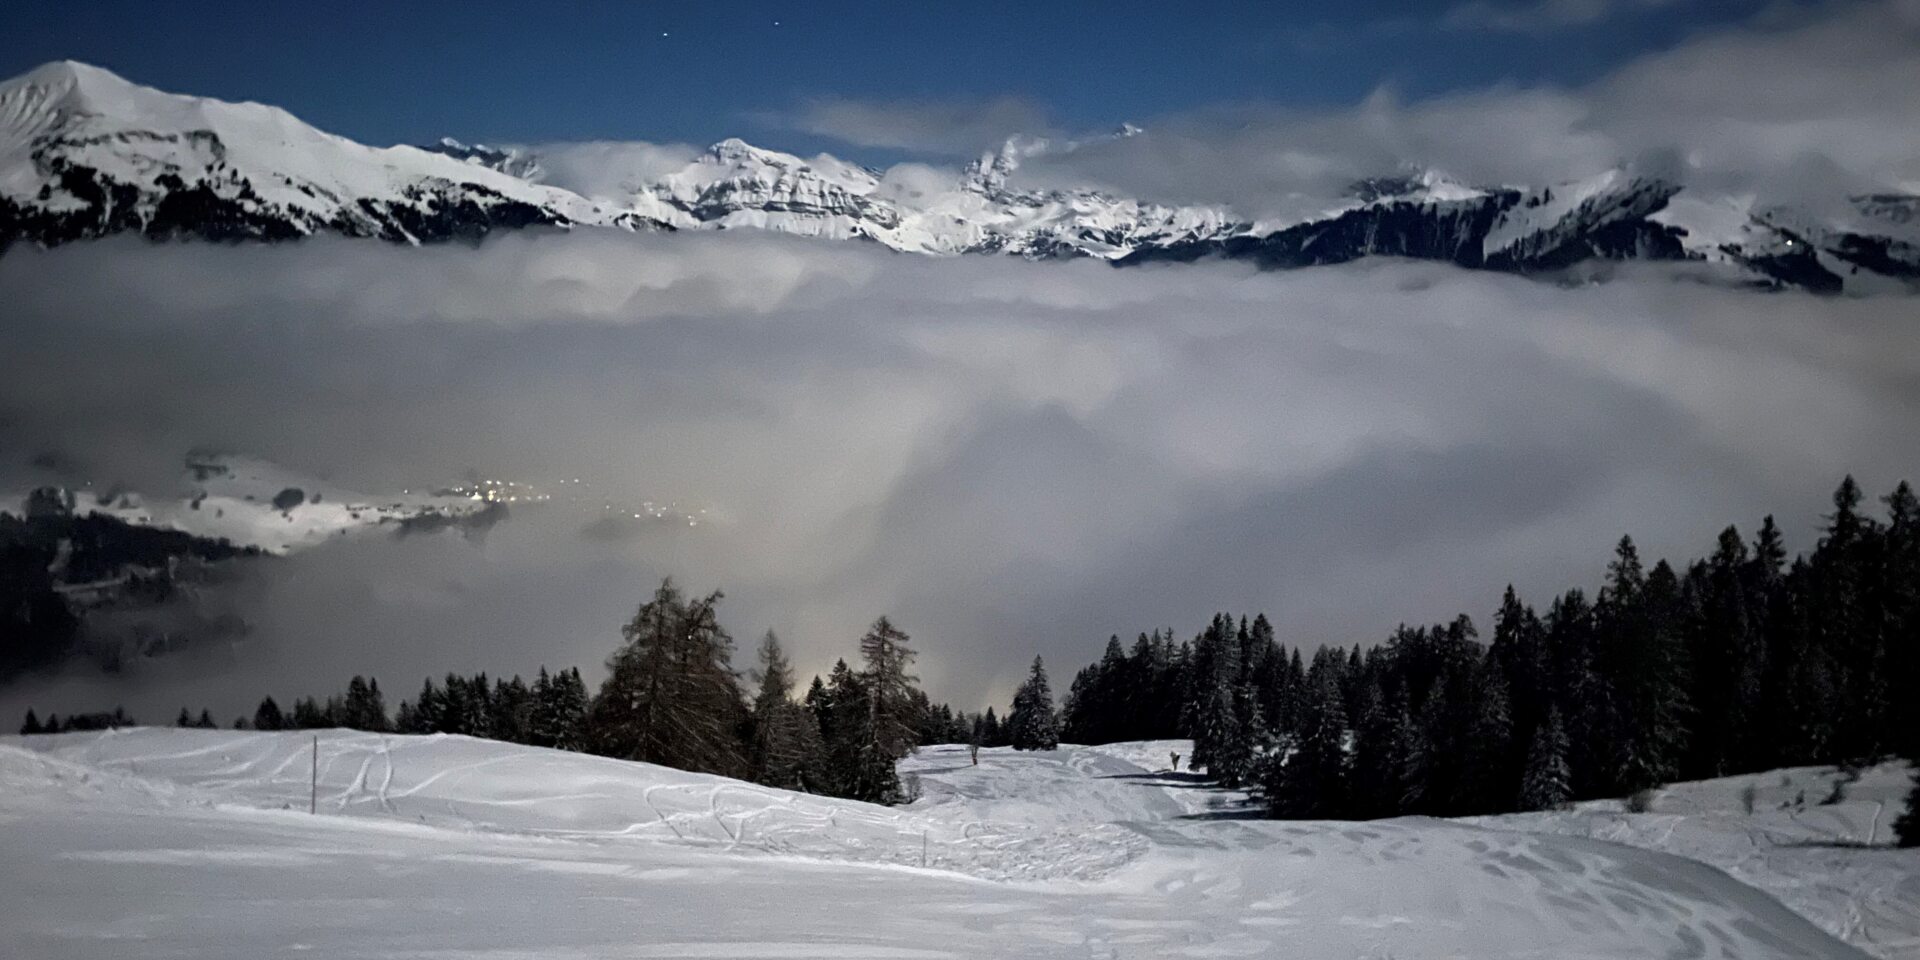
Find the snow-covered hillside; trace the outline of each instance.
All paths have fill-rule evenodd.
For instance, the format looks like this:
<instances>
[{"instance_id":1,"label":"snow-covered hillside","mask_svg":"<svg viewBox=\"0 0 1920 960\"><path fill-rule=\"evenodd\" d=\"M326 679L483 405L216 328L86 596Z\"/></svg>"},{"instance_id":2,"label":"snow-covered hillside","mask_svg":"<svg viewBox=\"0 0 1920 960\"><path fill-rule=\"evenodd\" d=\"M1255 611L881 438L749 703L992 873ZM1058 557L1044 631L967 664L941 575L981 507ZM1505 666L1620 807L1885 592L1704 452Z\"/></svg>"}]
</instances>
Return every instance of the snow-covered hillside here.
<instances>
[{"instance_id":1,"label":"snow-covered hillside","mask_svg":"<svg viewBox=\"0 0 1920 960\"><path fill-rule=\"evenodd\" d=\"M580 223L635 226L615 212L573 194L413 147L371 148L319 130L276 107L169 94L135 84L101 68L70 61L52 62L0 85L0 237L54 243L122 232L228 239L285 239L321 232L413 242L477 235L493 228Z\"/></svg>"},{"instance_id":2,"label":"snow-covered hillside","mask_svg":"<svg viewBox=\"0 0 1920 960\"><path fill-rule=\"evenodd\" d=\"M1835 292L1909 292L1920 286L1920 198L1896 192L1834 198L1823 212L1704 190L1672 178L1615 169L1574 184L1465 185L1435 170L1356 171L1345 193L1302 204L1314 214L1259 223L1220 205L1165 205L1084 187L1040 189L1021 185L1022 160L1082 148L1092 141L1011 140L958 171L915 166L880 172L824 154L808 159L730 139L671 162L657 156L640 171L619 169L618 151L605 151L595 169L556 179L538 148L477 146L447 139L422 147L369 147L317 130L277 107L170 94L135 84L97 67L63 60L0 83L0 251L14 241L51 245L119 233L221 240L287 240L322 232L408 243L478 237L497 229L588 226L635 230L768 230L829 239L859 239L922 255L998 253L1034 258L1091 257L1126 263L1227 257L1285 269L1384 255L1444 260L1472 268L1534 273L1618 260L1690 261L1727 280ZM1113 137L1152 136L1130 125Z\"/></svg>"},{"instance_id":3,"label":"snow-covered hillside","mask_svg":"<svg viewBox=\"0 0 1920 960\"><path fill-rule=\"evenodd\" d=\"M623 179L617 192L603 198L639 217L684 230L763 229L812 237L871 240L900 251L926 254L1007 253L1036 258L1083 255L1112 260L1144 248L1239 235L1253 228L1222 207L1172 207L1110 196L1094 190L1023 191L1008 184L1022 157L1044 147L1016 139L983 156L943 183L921 179L910 187L891 181L886 174L823 154L810 159L762 148L733 137L715 144L678 169L655 177ZM486 167L543 180L547 176L539 153L525 148L498 149L444 140L429 147Z\"/></svg>"},{"instance_id":4,"label":"snow-covered hillside","mask_svg":"<svg viewBox=\"0 0 1920 960\"><path fill-rule=\"evenodd\" d=\"M800 795L644 765L455 737L400 737L320 732L318 816L309 816L310 734L152 729L0 739L0 854L8 865L0 912L11 946L32 957L255 957L295 952L329 956L964 957L1296 956L1301 957L1861 957L1768 895L1691 859L1583 837L1423 820L1357 824L1241 820L1239 798L1164 769L1166 742L1024 754L990 749L974 767L961 746L927 748L903 765L925 792L915 805L890 809Z\"/></svg>"},{"instance_id":5,"label":"snow-covered hillside","mask_svg":"<svg viewBox=\"0 0 1920 960\"><path fill-rule=\"evenodd\" d=\"M1482 818L1488 826L1588 837L1673 853L1707 863L1774 896L1830 932L1881 957L1920 957L1920 851L1891 849L1894 821L1903 809L1912 782L1903 764L1885 764L1858 772L1857 780L1832 767L1797 768L1673 785L1655 794L1647 813L1630 813L1619 800L1580 803L1574 811Z\"/></svg>"},{"instance_id":6,"label":"snow-covered hillside","mask_svg":"<svg viewBox=\"0 0 1920 960\"><path fill-rule=\"evenodd\" d=\"M72 513L107 515L130 524L167 529L282 554L360 530L394 525L483 524L497 518L498 505L506 498L492 498L480 489L412 490L376 495L345 489L258 458L244 456L199 454L187 457L179 491L155 496L132 490L81 490L67 493ZM0 498L0 511L24 515L27 493Z\"/></svg>"}]
</instances>

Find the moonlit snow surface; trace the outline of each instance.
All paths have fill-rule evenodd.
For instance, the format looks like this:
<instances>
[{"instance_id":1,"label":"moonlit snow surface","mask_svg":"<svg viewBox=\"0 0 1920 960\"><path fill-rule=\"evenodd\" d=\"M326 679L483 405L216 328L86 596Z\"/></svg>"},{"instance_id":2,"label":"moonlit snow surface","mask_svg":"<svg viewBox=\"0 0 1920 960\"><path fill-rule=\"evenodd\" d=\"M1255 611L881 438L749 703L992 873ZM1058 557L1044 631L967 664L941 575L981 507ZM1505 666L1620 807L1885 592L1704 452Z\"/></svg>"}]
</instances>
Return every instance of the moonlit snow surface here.
<instances>
[{"instance_id":1,"label":"moonlit snow surface","mask_svg":"<svg viewBox=\"0 0 1920 960\"><path fill-rule=\"evenodd\" d=\"M1419 819L1357 824L1244 820L1241 800L1165 770L1173 742L1024 754L990 749L975 768L961 746L927 748L902 766L921 780L923 800L896 810L796 794L646 765L461 738L320 732L319 816L307 815L310 734L139 729L0 741L0 855L8 865L0 921L24 956L43 958L331 956L524 957L1450 957L1862 957L1773 898L1697 861L1604 841Z\"/></svg>"}]
</instances>

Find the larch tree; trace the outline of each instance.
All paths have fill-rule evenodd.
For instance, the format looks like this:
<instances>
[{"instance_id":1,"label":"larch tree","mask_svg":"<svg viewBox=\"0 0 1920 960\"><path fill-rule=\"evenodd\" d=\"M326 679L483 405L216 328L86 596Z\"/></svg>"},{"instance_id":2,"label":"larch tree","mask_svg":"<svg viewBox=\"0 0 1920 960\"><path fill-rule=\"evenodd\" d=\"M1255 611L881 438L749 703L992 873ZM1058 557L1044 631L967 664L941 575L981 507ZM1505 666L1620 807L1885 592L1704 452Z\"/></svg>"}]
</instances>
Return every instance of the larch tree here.
<instances>
[{"instance_id":1,"label":"larch tree","mask_svg":"<svg viewBox=\"0 0 1920 960\"><path fill-rule=\"evenodd\" d=\"M730 665L731 640L714 617L721 595L719 591L688 603L670 580L664 580L653 596L622 629L624 643L608 661L608 675L590 709L594 752L625 759L656 763L680 769L731 776L744 775L747 766L740 734L746 712L736 677Z\"/></svg>"}]
</instances>

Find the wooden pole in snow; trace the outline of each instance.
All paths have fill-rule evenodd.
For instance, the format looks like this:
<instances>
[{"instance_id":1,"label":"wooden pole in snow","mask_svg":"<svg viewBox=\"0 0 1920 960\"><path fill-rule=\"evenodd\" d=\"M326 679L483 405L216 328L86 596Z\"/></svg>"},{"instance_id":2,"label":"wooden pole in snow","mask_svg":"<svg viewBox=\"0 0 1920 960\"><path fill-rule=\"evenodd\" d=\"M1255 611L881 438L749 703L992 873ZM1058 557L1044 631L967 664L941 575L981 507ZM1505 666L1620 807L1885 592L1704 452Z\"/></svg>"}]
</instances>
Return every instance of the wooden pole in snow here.
<instances>
[{"instance_id":1,"label":"wooden pole in snow","mask_svg":"<svg viewBox=\"0 0 1920 960\"><path fill-rule=\"evenodd\" d=\"M310 814L317 814L317 774L318 740L317 733L313 737L310 789Z\"/></svg>"}]
</instances>

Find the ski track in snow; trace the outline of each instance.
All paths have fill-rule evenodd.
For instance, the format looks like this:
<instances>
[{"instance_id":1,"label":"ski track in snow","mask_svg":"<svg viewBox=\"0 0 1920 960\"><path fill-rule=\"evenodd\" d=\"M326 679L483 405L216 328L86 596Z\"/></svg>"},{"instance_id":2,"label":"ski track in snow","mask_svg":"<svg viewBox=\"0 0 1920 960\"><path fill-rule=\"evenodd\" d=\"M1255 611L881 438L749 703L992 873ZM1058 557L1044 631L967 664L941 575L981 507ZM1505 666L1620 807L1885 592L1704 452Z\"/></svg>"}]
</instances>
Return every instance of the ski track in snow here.
<instances>
[{"instance_id":1,"label":"ski track in snow","mask_svg":"<svg viewBox=\"0 0 1920 960\"><path fill-rule=\"evenodd\" d=\"M320 732L322 817L306 814L314 734L149 729L0 740L0 925L22 957L762 957L1731 957L1920 957L1920 853L1808 845L1881 836L1898 768L1869 770L1842 805L1779 809L1779 798L1825 790L1831 770L1774 771L1752 818L1737 813L1742 778L1674 786L1641 816L1602 802L1571 811L1466 821L1280 822L1261 820L1243 796L1166 768L1179 740L1044 751L983 750L977 767L959 744L925 748L901 765L924 789L917 803L889 809L651 766L464 738Z\"/></svg>"}]
</instances>

